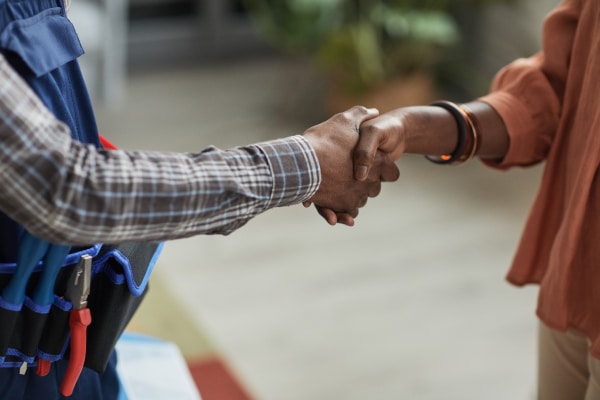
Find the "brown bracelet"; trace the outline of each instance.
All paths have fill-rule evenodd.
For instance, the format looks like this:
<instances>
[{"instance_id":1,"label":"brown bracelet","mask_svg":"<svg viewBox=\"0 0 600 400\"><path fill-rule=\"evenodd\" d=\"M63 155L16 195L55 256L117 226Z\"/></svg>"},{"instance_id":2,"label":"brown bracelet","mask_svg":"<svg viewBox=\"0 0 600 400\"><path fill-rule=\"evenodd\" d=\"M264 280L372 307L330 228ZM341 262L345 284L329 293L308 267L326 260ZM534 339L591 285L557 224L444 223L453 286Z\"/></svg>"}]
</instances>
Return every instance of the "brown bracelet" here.
<instances>
[{"instance_id":1,"label":"brown bracelet","mask_svg":"<svg viewBox=\"0 0 600 400\"><path fill-rule=\"evenodd\" d=\"M458 136L456 148L452 153L439 156L433 156L429 155L425 156L429 161L440 164L458 165L467 161L475 155L478 149L479 143L479 127L478 122L474 115L468 110L452 102L446 101L436 101L430 105L443 108L451 113L457 123L458 131Z\"/></svg>"}]
</instances>

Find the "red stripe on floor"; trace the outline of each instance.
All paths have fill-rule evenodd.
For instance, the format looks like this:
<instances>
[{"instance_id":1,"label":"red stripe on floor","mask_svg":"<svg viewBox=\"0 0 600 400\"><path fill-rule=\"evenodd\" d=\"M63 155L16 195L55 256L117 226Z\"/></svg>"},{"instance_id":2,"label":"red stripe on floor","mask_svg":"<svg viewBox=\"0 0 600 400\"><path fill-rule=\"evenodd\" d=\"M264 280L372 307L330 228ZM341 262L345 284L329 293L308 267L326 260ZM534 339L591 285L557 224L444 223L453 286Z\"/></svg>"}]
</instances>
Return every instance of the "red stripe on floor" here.
<instances>
[{"instance_id":1,"label":"red stripe on floor","mask_svg":"<svg viewBox=\"0 0 600 400\"><path fill-rule=\"evenodd\" d=\"M252 400L252 399L226 365L219 358L211 358L198 361L187 362L195 383L200 393L203 400Z\"/></svg>"}]
</instances>

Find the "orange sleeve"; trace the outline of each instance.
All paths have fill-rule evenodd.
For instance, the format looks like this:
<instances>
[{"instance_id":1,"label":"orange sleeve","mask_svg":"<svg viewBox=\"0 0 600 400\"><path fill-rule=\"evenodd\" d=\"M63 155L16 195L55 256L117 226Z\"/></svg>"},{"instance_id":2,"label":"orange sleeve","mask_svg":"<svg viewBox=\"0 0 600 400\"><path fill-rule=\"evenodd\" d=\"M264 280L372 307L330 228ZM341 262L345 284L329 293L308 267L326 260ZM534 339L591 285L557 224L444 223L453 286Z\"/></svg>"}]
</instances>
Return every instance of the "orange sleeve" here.
<instances>
[{"instance_id":1,"label":"orange sleeve","mask_svg":"<svg viewBox=\"0 0 600 400\"><path fill-rule=\"evenodd\" d=\"M510 139L509 149L505 157L499 161L484 161L487 165L503 169L514 166L527 166L543 161L547 156L557 129L566 80L569 72L570 58L582 0L565 0L552 12L546 18L543 30L543 50L530 58L517 60L500 70L493 81L490 93L479 99L491 105L500 115L507 129Z\"/></svg>"}]
</instances>

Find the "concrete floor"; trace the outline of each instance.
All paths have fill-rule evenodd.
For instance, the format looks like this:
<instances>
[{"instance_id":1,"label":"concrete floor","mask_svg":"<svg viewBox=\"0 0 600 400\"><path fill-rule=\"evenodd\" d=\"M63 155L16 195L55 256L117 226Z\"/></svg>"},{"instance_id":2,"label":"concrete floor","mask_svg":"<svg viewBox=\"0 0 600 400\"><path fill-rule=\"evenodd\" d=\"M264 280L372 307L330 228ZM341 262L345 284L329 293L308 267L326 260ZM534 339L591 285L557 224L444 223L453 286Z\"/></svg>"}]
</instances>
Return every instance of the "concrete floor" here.
<instances>
[{"instance_id":1,"label":"concrete floor","mask_svg":"<svg viewBox=\"0 0 600 400\"><path fill-rule=\"evenodd\" d=\"M531 399L535 389L535 288L515 289L503 279L540 177L541 168L498 173L475 162L455 168L432 165L421 157L407 156L398 162L402 175L399 182L385 186L382 194L363 209L355 228L326 226L313 210L297 206L269 211L228 237L204 236L168 243L153 278L163 290L149 293L155 305L166 292L172 304L178 304L181 320L189 321L185 328L166 322L159 335L176 341L185 352L200 352L205 339L194 341L194 330L206 334L257 400L483 399ZM312 89L319 86L302 67L279 60L264 59L229 65L133 74L128 83L126 104L118 109L97 108L100 130L122 148L186 151L199 150L210 144L229 147L302 132L314 122L319 102Z\"/></svg>"}]
</instances>

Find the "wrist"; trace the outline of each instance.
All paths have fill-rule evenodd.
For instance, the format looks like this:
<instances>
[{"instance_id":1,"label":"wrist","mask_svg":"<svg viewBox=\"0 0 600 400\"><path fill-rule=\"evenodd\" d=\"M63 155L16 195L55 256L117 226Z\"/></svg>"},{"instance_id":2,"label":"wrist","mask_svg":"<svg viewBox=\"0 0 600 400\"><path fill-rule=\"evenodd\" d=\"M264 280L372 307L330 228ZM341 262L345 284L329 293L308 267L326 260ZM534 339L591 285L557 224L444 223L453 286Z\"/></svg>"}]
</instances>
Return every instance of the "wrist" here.
<instances>
[{"instance_id":1,"label":"wrist","mask_svg":"<svg viewBox=\"0 0 600 400\"><path fill-rule=\"evenodd\" d=\"M482 101L474 101L464 104L475 116L479 122L480 130L480 143L477 154L480 158L491 159L501 159L505 156L509 146L509 136L503 121L501 117L491 105Z\"/></svg>"},{"instance_id":2,"label":"wrist","mask_svg":"<svg viewBox=\"0 0 600 400\"><path fill-rule=\"evenodd\" d=\"M440 164L451 164L456 165L461 164L471 159L477 152L479 144L480 129L477 118L466 105L461 105L448 101L436 101L430 105L446 110L452 115L455 121L457 132L456 146L451 153L445 153L441 155L427 155L426 158L430 161Z\"/></svg>"},{"instance_id":3,"label":"wrist","mask_svg":"<svg viewBox=\"0 0 600 400\"><path fill-rule=\"evenodd\" d=\"M401 133L405 153L424 155L431 154L448 154L454 151L458 143L457 138L457 129L455 121L452 114L440 107L430 106L405 107L402 126L403 130Z\"/></svg>"}]
</instances>

